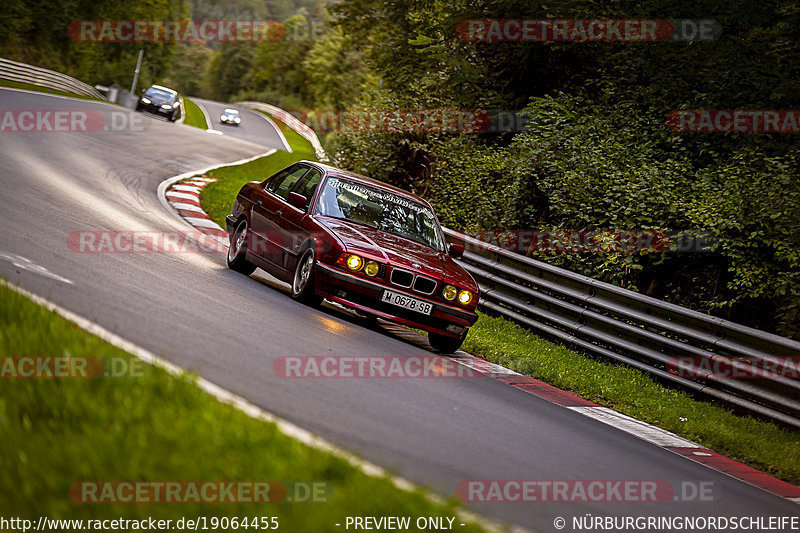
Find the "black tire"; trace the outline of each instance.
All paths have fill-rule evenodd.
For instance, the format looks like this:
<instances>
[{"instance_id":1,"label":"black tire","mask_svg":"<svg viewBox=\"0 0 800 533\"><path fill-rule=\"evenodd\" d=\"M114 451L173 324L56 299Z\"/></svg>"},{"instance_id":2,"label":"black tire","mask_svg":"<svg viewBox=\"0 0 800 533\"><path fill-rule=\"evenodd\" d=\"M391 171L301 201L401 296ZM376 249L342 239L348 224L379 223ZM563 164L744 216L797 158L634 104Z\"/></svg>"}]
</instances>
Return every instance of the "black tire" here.
<instances>
[{"instance_id":1,"label":"black tire","mask_svg":"<svg viewBox=\"0 0 800 533\"><path fill-rule=\"evenodd\" d=\"M434 333L429 333L428 337L429 343L437 352L447 354L453 354L460 348L464 340L465 336L458 338L449 337Z\"/></svg>"},{"instance_id":2,"label":"black tire","mask_svg":"<svg viewBox=\"0 0 800 533\"><path fill-rule=\"evenodd\" d=\"M237 224L231 237L228 253L226 254L227 266L231 269L245 275L249 275L253 273L257 267L253 264L246 260L247 238L248 225L246 219L241 219Z\"/></svg>"},{"instance_id":3,"label":"black tire","mask_svg":"<svg viewBox=\"0 0 800 533\"><path fill-rule=\"evenodd\" d=\"M308 305L316 307L322 302L323 298L314 292L314 269L316 262L314 247L310 246L300 252L291 285L291 297Z\"/></svg>"}]
</instances>

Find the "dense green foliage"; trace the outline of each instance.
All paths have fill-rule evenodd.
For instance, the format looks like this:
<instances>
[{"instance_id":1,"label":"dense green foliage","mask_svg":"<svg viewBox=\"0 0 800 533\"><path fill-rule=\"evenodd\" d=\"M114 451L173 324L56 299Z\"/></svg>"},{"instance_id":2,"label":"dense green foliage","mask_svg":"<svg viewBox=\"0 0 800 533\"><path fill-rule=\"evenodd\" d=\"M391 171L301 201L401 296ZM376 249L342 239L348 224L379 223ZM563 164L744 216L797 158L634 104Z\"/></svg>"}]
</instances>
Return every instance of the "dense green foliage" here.
<instances>
[{"instance_id":1,"label":"dense green foliage","mask_svg":"<svg viewBox=\"0 0 800 533\"><path fill-rule=\"evenodd\" d=\"M458 229L651 229L705 236L712 246L703 253L581 254L536 253L536 257L613 283L760 328L800 338L800 183L798 134L679 134L668 129L666 116L678 109L799 109L800 99L796 84L800 70L798 5L790 1L721 3L717 1L612 3L587 0L523 5L511 1L449 2L350 0L329 5L329 30L309 48L304 60L296 59L304 48L288 43L270 43L262 47L292 59L242 91L293 107L305 103L313 109L477 109L525 111L526 127L515 131L474 134L445 134L429 132L331 133L323 140L339 164L422 193L434 203L444 223ZM454 29L459 21L472 18L605 18L714 19L723 30L715 41L653 43L478 43L461 40ZM264 71L260 63L253 61L253 77Z\"/></svg>"},{"instance_id":2,"label":"dense green foliage","mask_svg":"<svg viewBox=\"0 0 800 533\"><path fill-rule=\"evenodd\" d=\"M111 2L85 2L74 0L44 0L32 2L21 0L0 1L0 56L29 63L63 72L93 85L117 83L130 88L140 47L144 49L146 59L141 68L139 86L145 86L161 80L172 67L171 61L177 45L169 42L129 43L125 42L115 43L82 42L77 38L70 38L70 24L82 20L178 20L188 17L188 9L183 0L153 0L146 2L115 1Z\"/></svg>"},{"instance_id":3,"label":"dense green foliage","mask_svg":"<svg viewBox=\"0 0 800 533\"><path fill-rule=\"evenodd\" d=\"M177 16L185 10L195 18L272 18L284 23L283 39L254 43L148 45L142 84L164 80L185 93L225 100L255 98L292 110L399 110L432 109L525 111L526 127L476 134L409 131L326 134L322 140L339 164L418 192L433 201L444 223L457 229L651 229L707 235L713 247L704 253L582 254L536 253L536 257L613 283L766 330L800 338L800 146L798 134L720 133L675 133L667 126L667 115L679 109L800 109L800 5L794 0L605 2L596 0L521 3L511 0L424 2L413 0L282 0L194 1L185 7L159 0L136 7L153 18ZM0 49L59 63L89 82L129 81L136 50L129 45L93 46L64 41L63 24L75 18L131 18L139 15L119 7L93 7L76 2L53 14L14 0L1 7ZM460 20L478 18L601 18L714 19L721 31L714 40L663 42L467 42L455 30Z\"/></svg>"},{"instance_id":4,"label":"dense green foliage","mask_svg":"<svg viewBox=\"0 0 800 533\"><path fill-rule=\"evenodd\" d=\"M798 109L800 94L794 84L800 70L796 2L644 2L635 4L583 1L547 3L548 7L500 1L437 3L354 1L337 3L332 9L342 30L382 82L380 88L368 83L350 106L376 108L526 109L528 126L525 132L473 135L437 135L414 133L342 135L327 139L340 164L412 188L432 199L445 223L459 229L582 228L653 228L709 234L713 245L711 253L617 254L537 254L539 258L618 284L765 329L800 338L800 213L799 146L796 134L676 134L667 127L666 116L676 109ZM469 43L458 38L454 25L465 18L582 18L601 17L714 18L724 30L720 38L711 42L641 43Z\"/></svg>"}]
</instances>

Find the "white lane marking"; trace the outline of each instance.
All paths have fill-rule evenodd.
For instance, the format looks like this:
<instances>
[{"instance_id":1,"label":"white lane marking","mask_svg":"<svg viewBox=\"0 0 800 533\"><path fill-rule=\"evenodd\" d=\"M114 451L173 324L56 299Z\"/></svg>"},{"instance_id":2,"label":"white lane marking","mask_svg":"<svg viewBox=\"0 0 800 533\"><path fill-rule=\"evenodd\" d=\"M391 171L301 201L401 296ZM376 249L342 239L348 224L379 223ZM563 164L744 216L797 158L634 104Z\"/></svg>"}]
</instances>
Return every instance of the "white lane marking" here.
<instances>
[{"instance_id":1,"label":"white lane marking","mask_svg":"<svg viewBox=\"0 0 800 533\"><path fill-rule=\"evenodd\" d=\"M216 224L213 220L209 219L190 217L184 217L185 220L191 224L196 227L202 227L207 228L220 229L220 226Z\"/></svg>"},{"instance_id":2,"label":"white lane marking","mask_svg":"<svg viewBox=\"0 0 800 533\"><path fill-rule=\"evenodd\" d=\"M215 134L219 135L223 135L223 131L214 130L212 124L210 117L208 113L201 103L195 100L194 101L195 105L200 109L204 116L207 126L206 132Z\"/></svg>"},{"instance_id":3,"label":"white lane marking","mask_svg":"<svg viewBox=\"0 0 800 533\"><path fill-rule=\"evenodd\" d=\"M199 198L199 194L195 193L185 193L168 191L166 194L173 197L185 199L196 200Z\"/></svg>"},{"instance_id":4,"label":"white lane marking","mask_svg":"<svg viewBox=\"0 0 800 533\"><path fill-rule=\"evenodd\" d=\"M388 478L396 488L411 492L421 489L409 481L390 473L379 466L362 459L351 453L308 431L257 406L202 377L198 376L195 381L200 389L220 401L236 408L252 418L274 424L284 434L312 448L326 452L342 459L367 475ZM82 329L152 365L163 369L175 377L182 377L185 373L184 369L119 336L99 325L40 296L0 279L0 285L4 286L73 323ZM475 514L467 510L460 509L456 512L461 518L481 525L491 531L509 531L497 522ZM442 505L446 503L444 499L426 492L425 496L432 502ZM525 529L514 526L511 531L523 533Z\"/></svg>"},{"instance_id":5,"label":"white lane marking","mask_svg":"<svg viewBox=\"0 0 800 533\"><path fill-rule=\"evenodd\" d=\"M190 185L180 184L172 187L171 191L188 192L194 192L199 194L203 187L192 186Z\"/></svg>"},{"instance_id":6,"label":"white lane marking","mask_svg":"<svg viewBox=\"0 0 800 533\"><path fill-rule=\"evenodd\" d=\"M187 211L202 213L206 214L203 209L195 205L187 203L175 202L170 202L172 206L176 209Z\"/></svg>"},{"instance_id":7,"label":"white lane marking","mask_svg":"<svg viewBox=\"0 0 800 533\"><path fill-rule=\"evenodd\" d=\"M794 502L792 503L800 504L800 498L787 498L788 500Z\"/></svg>"},{"instance_id":8,"label":"white lane marking","mask_svg":"<svg viewBox=\"0 0 800 533\"><path fill-rule=\"evenodd\" d=\"M41 266L34 263L28 259L19 255L0 252L0 259L4 259L12 263L12 265L23 270L38 274L68 284L74 284L71 280L58 275Z\"/></svg>"},{"instance_id":9,"label":"white lane marking","mask_svg":"<svg viewBox=\"0 0 800 533\"><path fill-rule=\"evenodd\" d=\"M265 114L255 110L250 110L261 118L266 120L275 131L279 137L287 152L292 153L293 151L279 127L276 124L270 117Z\"/></svg>"},{"instance_id":10,"label":"white lane marking","mask_svg":"<svg viewBox=\"0 0 800 533\"><path fill-rule=\"evenodd\" d=\"M523 375L517 372L473 355L463 351L459 351L454 355L449 355L448 358L453 360L464 366L480 372L485 373L508 375Z\"/></svg>"},{"instance_id":11,"label":"white lane marking","mask_svg":"<svg viewBox=\"0 0 800 533\"><path fill-rule=\"evenodd\" d=\"M522 375L522 374L494 363L488 362L487 367L491 373L495 374L518 375Z\"/></svg>"},{"instance_id":12,"label":"white lane marking","mask_svg":"<svg viewBox=\"0 0 800 533\"><path fill-rule=\"evenodd\" d=\"M576 406L567 408L578 412L621 430L658 446L665 447L704 448L699 445L665 430L638 420L605 407Z\"/></svg>"}]
</instances>

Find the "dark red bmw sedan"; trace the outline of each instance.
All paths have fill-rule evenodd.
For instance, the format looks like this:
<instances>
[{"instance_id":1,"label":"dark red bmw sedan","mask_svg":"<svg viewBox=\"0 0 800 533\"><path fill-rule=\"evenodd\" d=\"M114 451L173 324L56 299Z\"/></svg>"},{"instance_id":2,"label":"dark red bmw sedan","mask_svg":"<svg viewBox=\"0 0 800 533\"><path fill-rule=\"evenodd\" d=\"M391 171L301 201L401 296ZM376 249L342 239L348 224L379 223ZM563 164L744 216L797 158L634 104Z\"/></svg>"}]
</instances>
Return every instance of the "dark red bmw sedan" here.
<instances>
[{"instance_id":1,"label":"dark red bmw sedan","mask_svg":"<svg viewBox=\"0 0 800 533\"><path fill-rule=\"evenodd\" d=\"M249 182L239 192L226 223L231 242L226 262L231 269L249 275L258 267L291 285L291 297L316 306L325 298L370 317L377 317L428 331L431 346L441 352L452 353L460 347L470 326L475 322L479 291L475 280L452 259L463 254L463 246L455 243L448 245L431 205L413 194L357 174L314 162L302 161L283 169L263 182Z\"/></svg>"}]
</instances>

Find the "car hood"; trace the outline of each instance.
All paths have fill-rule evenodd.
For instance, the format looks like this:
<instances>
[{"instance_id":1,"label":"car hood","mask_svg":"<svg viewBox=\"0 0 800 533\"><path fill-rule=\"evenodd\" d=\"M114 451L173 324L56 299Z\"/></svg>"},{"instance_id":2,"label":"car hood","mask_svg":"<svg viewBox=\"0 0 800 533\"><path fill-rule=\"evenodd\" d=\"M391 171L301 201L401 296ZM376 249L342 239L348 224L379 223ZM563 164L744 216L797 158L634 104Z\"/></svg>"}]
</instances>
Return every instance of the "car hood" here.
<instances>
[{"instance_id":1,"label":"car hood","mask_svg":"<svg viewBox=\"0 0 800 533\"><path fill-rule=\"evenodd\" d=\"M471 277L445 253L416 242L366 226L327 217L319 217L317 220L337 236L343 243L347 252L351 253L367 255L399 267L414 271L468 288L476 286Z\"/></svg>"},{"instance_id":2,"label":"car hood","mask_svg":"<svg viewBox=\"0 0 800 533\"><path fill-rule=\"evenodd\" d=\"M173 99L169 97L153 96L148 95L144 94L139 98L147 98L155 105L169 104L172 105L173 103Z\"/></svg>"}]
</instances>

